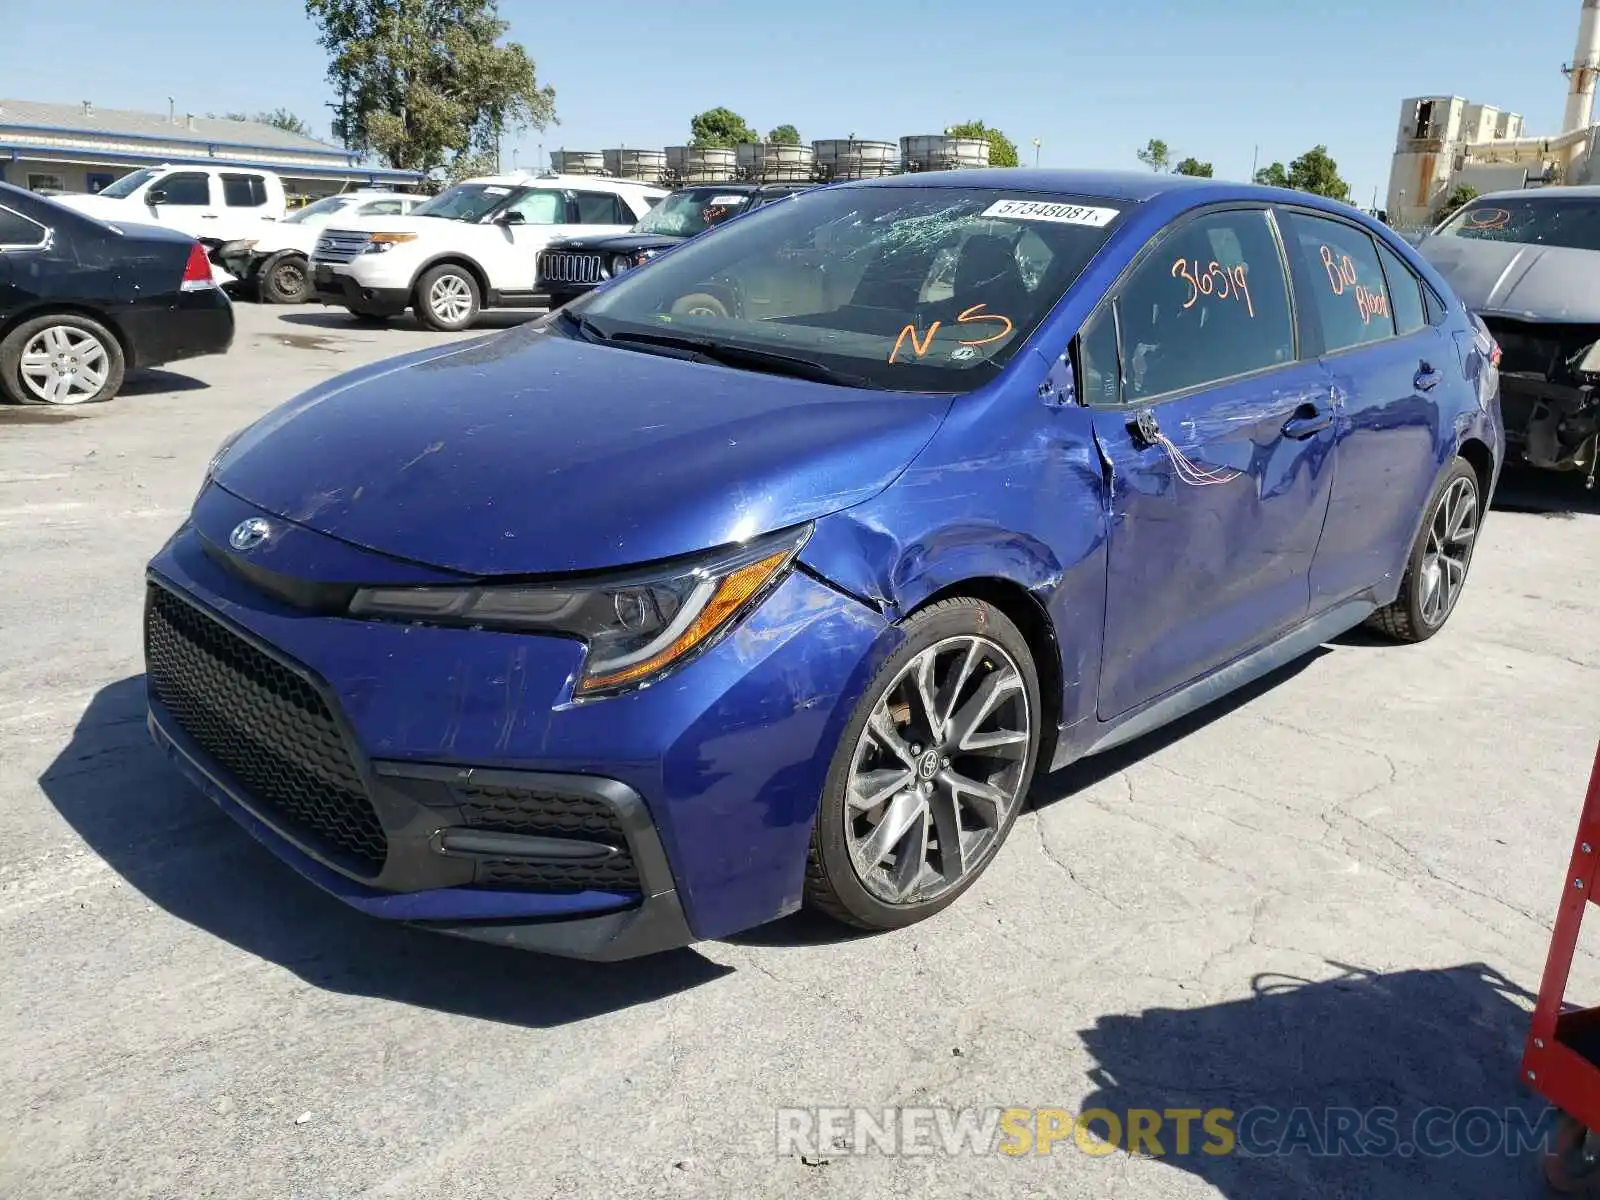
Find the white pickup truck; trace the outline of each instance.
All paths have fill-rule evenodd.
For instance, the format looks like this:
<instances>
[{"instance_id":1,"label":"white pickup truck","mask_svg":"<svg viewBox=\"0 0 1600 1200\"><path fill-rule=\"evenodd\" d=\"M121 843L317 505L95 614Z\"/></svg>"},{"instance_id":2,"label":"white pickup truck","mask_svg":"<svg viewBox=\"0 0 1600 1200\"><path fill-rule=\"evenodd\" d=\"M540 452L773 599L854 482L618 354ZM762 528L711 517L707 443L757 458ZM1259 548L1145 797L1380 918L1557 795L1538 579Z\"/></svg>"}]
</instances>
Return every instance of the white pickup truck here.
<instances>
[{"instance_id":1,"label":"white pickup truck","mask_svg":"<svg viewBox=\"0 0 1600 1200\"><path fill-rule=\"evenodd\" d=\"M311 261L315 297L327 304L341 305L362 319L383 319L413 308L420 324L440 332L467 329L484 307L525 307L538 302L535 288L538 254L550 240L584 235L626 232L668 193L664 188L607 177L521 173L466 180L416 208L409 216L333 220L319 236Z\"/></svg>"},{"instance_id":2,"label":"white pickup truck","mask_svg":"<svg viewBox=\"0 0 1600 1200\"><path fill-rule=\"evenodd\" d=\"M231 240L249 237L265 222L282 220L286 214L286 199L281 179L271 171L177 163L139 169L122 176L94 195L71 194L52 197L57 203L104 221L164 226L186 233L211 249Z\"/></svg>"}]
</instances>

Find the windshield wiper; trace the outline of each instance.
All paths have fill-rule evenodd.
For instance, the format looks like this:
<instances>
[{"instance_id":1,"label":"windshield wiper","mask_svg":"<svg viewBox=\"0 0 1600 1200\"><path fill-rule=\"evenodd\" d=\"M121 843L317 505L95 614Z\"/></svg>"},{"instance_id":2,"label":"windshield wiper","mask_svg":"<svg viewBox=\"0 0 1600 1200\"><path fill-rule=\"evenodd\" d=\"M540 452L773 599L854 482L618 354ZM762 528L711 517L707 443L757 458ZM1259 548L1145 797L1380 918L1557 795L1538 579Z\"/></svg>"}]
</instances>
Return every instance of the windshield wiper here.
<instances>
[{"instance_id":1,"label":"windshield wiper","mask_svg":"<svg viewBox=\"0 0 1600 1200\"><path fill-rule=\"evenodd\" d=\"M557 318L576 330L583 340L594 342L605 342L610 340L609 336L603 332L588 318L564 308L557 311Z\"/></svg>"},{"instance_id":2,"label":"windshield wiper","mask_svg":"<svg viewBox=\"0 0 1600 1200\"><path fill-rule=\"evenodd\" d=\"M772 373L843 386L863 388L874 386L866 377L834 369L814 360L769 350L733 345L690 336L618 331L606 336L612 343L628 343L687 351L699 360L734 367L748 367Z\"/></svg>"}]
</instances>

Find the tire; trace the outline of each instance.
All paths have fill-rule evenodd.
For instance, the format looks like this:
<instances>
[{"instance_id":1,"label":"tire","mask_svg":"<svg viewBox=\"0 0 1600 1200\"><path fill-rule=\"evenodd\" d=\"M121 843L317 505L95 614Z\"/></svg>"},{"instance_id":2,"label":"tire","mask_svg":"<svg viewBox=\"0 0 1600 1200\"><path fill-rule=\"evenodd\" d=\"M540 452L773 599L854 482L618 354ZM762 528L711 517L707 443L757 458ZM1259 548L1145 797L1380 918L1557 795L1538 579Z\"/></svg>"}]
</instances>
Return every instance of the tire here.
<instances>
[{"instance_id":1,"label":"tire","mask_svg":"<svg viewBox=\"0 0 1600 1200\"><path fill-rule=\"evenodd\" d=\"M687 294L674 301L669 310L673 315L707 316L726 319L730 314L727 306L719 297L707 292Z\"/></svg>"},{"instance_id":2,"label":"tire","mask_svg":"<svg viewBox=\"0 0 1600 1200\"><path fill-rule=\"evenodd\" d=\"M1600 1159L1594 1155L1600 1147L1593 1135L1579 1120L1564 1112L1559 1114L1555 1141L1543 1158L1543 1172L1550 1189L1560 1194L1593 1196L1600 1195Z\"/></svg>"},{"instance_id":3,"label":"tire","mask_svg":"<svg viewBox=\"0 0 1600 1200\"><path fill-rule=\"evenodd\" d=\"M1411 551L1396 600L1369 617L1366 623L1402 643L1416 643L1427 640L1442 629L1454 610L1465 584L1483 511L1478 475L1470 464L1457 457L1430 496L1421 529Z\"/></svg>"},{"instance_id":4,"label":"tire","mask_svg":"<svg viewBox=\"0 0 1600 1200\"><path fill-rule=\"evenodd\" d=\"M950 905L980 877L1004 842L1026 798L1039 754L1042 710L1037 670L1025 639L1005 614L981 600L959 597L931 605L904 621L905 641L875 674L844 728L824 785L806 869L805 900L811 907L845 923L872 930L896 929L921 921ZM925 664L931 664L932 721L913 682ZM942 846L961 843L963 852L952 862ZM990 799L967 787L988 786ZM992 691L987 709L975 698ZM864 870L856 864L877 857Z\"/></svg>"},{"instance_id":5,"label":"tire","mask_svg":"<svg viewBox=\"0 0 1600 1200\"><path fill-rule=\"evenodd\" d=\"M119 341L102 323L72 312L36 317L19 325L0 342L0 392L16 403L70 406L108 401L120 391L125 373L125 360Z\"/></svg>"},{"instance_id":6,"label":"tire","mask_svg":"<svg viewBox=\"0 0 1600 1200\"><path fill-rule=\"evenodd\" d=\"M288 252L271 257L258 271L258 288L261 299L267 303L288 305L306 303L314 295L314 289L308 261L304 255Z\"/></svg>"},{"instance_id":7,"label":"tire","mask_svg":"<svg viewBox=\"0 0 1600 1200\"><path fill-rule=\"evenodd\" d=\"M416 285L414 301L417 320L428 329L441 332L456 332L469 328L481 309L481 295L475 279L465 267L445 263L424 273Z\"/></svg>"}]
</instances>

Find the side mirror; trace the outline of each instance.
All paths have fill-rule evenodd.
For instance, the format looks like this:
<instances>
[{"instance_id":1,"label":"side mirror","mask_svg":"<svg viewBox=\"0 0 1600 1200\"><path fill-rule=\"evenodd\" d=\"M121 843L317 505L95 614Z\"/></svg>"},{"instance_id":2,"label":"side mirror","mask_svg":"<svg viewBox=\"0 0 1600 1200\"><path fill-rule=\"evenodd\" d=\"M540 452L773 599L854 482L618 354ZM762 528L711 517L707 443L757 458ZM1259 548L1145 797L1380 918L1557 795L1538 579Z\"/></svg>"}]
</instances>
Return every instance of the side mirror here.
<instances>
[{"instance_id":1,"label":"side mirror","mask_svg":"<svg viewBox=\"0 0 1600 1200\"><path fill-rule=\"evenodd\" d=\"M497 223L505 225L521 225L526 223L524 215L516 211L508 211L497 217Z\"/></svg>"},{"instance_id":2,"label":"side mirror","mask_svg":"<svg viewBox=\"0 0 1600 1200\"><path fill-rule=\"evenodd\" d=\"M167 203L168 196L165 190L158 187L149 190L146 194L146 203L151 206L157 206Z\"/></svg>"}]
</instances>

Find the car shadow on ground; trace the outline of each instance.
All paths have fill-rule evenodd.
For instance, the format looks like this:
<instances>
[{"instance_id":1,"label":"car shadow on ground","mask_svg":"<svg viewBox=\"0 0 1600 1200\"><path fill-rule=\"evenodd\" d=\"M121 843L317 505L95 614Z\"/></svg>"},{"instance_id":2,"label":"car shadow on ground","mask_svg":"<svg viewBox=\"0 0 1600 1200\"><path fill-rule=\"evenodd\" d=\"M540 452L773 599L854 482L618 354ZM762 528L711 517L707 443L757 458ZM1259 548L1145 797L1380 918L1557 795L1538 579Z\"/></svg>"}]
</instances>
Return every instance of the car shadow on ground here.
<instances>
[{"instance_id":1,"label":"car shadow on ground","mask_svg":"<svg viewBox=\"0 0 1600 1200\"><path fill-rule=\"evenodd\" d=\"M713 980L730 971L690 949L609 965L587 964L451 938L366 917L304 882L188 784L150 741L145 725L145 686L142 674L113 683L94 695L71 739L38 780L44 794L82 839L132 886L165 912L330 991L376 997L466 1016L532 1027L560 1025L659 999Z\"/></svg>"},{"instance_id":2,"label":"car shadow on ground","mask_svg":"<svg viewBox=\"0 0 1600 1200\"><path fill-rule=\"evenodd\" d=\"M194 377L163 369L142 369L128 374L118 394L121 397L161 393L172 393L208 389L210 384Z\"/></svg>"},{"instance_id":3,"label":"car shadow on ground","mask_svg":"<svg viewBox=\"0 0 1600 1200\"><path fill-rule=\"evenodd\" d=\"M282 311L277 319L289 324L350 331L369 330L393 330L411 332L429 332L409 312L384 320L364 320L339 309L331 309L324 311ZM492 332L511 328L543 315L545 309L500 309L482 312L467 332L472 333Z\"/></svg>"},{"instance_id":4,"label":"car shadow on ground","mask_svg":"<svg viewBox=\"0 0 1600 1200\"><path fill-rule=\"evenodd\" d=\"M1541 1195L1539 1157L1557 1114L1519 1082L1519 1064L1533 996L1484 964L1378 973L1330 962L1329 977L1315 981L1272 975L1254 977L1249 998L1201 1007L1105 1016L1079 1034L1098 1065L1089 1074L1096 1089L1079 1108L1089 1133L1081 1143L1108 1157L1129 1153L1130 1112L1158 1114L1156 1146L1144 1141L1137 1151L1204 1180L1222 1198L1358 1196L1371 1200L1494 1199ZM1231 1153L1223 1136L1208 1136L1199 1113L1229 1110L1218 1124L1235 1135ZM1180 1146L1171 1110L1194 1110L1188 1147ZM1115 1115L1122 1132L1114 1148L1107 1143L1115 1128L1094 1110Z\"/></svg>"},{"instance_id":5,"label":"car shadow on ground","mask_svg":"<svg viewBox=\"0 0 1600 1200\"><path fill-rule=\"evenodd\" d=\"M1495 490L1491 510L1519 512L1561 519L1572 519L1580 515L1600 515L1600 488L1588 489L1584 473L1544 471L1525 466L1507 466Z\"/></svg>"}]
</instances>

